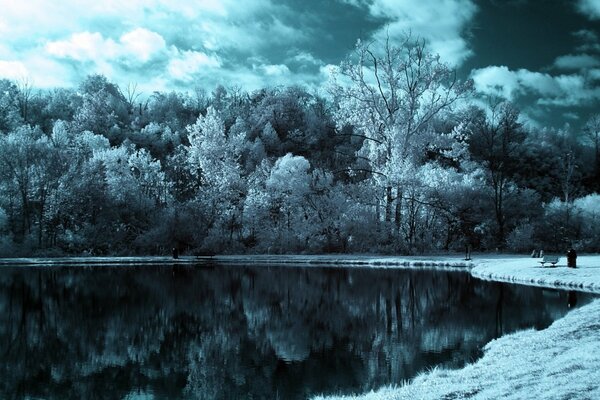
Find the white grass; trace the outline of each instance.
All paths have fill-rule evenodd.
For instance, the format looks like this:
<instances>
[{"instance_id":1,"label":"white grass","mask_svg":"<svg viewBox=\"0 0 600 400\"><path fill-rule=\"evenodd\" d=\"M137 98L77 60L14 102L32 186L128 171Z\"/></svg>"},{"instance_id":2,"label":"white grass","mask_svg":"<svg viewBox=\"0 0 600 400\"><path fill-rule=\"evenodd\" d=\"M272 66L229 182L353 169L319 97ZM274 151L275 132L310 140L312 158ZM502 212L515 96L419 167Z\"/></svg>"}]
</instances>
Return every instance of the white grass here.
<instances>
[{"instance_id":1,"label":"white grass","mask_svg":"<svg viewBox=\"0 0 600 400\"><path fill-rule=\"evenodd\" d=\"M577 268L568 268L566 256L561 257L556 267L541 267L538 258L519 257L501 258L496 259L484 258L475 262L475 267L471 270L471 274L476 277L482 279L519 283L538 286L581 290L591 292L600 293L600 255L588 255L577 257Z\"/></svg>"}]
</instances>

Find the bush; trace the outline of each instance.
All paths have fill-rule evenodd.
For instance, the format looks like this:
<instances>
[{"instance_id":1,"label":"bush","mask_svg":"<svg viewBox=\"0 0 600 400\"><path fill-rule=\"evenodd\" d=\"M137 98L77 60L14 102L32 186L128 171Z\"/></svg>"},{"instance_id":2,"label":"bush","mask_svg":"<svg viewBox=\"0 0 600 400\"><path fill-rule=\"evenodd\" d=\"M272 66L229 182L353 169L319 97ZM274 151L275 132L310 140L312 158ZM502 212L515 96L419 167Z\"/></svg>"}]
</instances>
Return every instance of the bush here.
<instances>
[{"instance_id":1,"label":"bush","mask_svg":"<svg viewBox=\"0 0 600 400\"><path fill-rule=\"evenodd\" d=\"M575 200L574 205L579 216L581 236L580 245L587 251L600 252L600 194L595 193Z\"/></svg>"},{"instance_id":2,"label":"bush","mask_svg":"<svg viewBox=\"0 0 600 400\"><path fill-rule=\"evenodd\" d=\"M527 220L517 225L513 231L508 235L507 240L507 245L509 249L519 252L528 251L536 247L534 239L534 228L531 222Z\"/></svg>"}]
</instances>

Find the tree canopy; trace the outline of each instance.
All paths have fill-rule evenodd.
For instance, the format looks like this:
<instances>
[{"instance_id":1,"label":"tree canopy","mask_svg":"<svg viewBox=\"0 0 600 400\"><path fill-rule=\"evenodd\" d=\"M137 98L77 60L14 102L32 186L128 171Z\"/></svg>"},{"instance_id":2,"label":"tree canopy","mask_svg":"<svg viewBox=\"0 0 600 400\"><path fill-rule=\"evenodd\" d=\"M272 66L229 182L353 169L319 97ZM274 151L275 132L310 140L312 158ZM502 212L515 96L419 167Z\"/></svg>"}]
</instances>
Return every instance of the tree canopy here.
<instances>
[{"instance_id":1,"label":"tree canopy","mask_svg":"<svg viewBox=\"0 0 600 400\"><path fill-rule=\"evenodd\" d=\"M518 251L535 249L562 250L571 245L589 251L600 251L600 238L595 201L599 186L598 115L590 120L581 132L529 126L513 103L477 98L470 81L459 82L454 71L418 39L407 36L403 42L358 43L354 54L341 63L324 96L302 87L271 87L248 93L237 87L218 87L210 93L197 88L188 92L157 92L144 97L133 84L123 89L100 74L86 77L77 89L37 90L27 82L0 81L0 255L64 254L162 254L174 246L188 252L367 252L414 253L439 250L462 250L466 246L482 250L508 249Z\"/></svg>"}]
</instances>

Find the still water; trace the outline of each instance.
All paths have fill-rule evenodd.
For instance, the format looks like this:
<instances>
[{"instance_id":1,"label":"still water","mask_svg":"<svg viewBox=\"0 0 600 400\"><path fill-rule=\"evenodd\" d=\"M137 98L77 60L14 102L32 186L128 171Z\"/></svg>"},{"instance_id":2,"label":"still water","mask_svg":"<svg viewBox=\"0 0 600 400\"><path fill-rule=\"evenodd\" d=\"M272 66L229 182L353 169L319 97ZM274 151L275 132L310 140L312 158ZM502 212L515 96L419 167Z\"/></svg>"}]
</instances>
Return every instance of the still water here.
<instances>
[{"instance_id":1,"label":"still water","mask_svg":"<svg viewBox=\"0 0 600 400\"><path fill-rule=\"evenodd\" d=\"M435 365L457 368L480 357L482 346L497 336L525 328L543 328L569 311L569 304L579 306L589 301L591 296L529 287L479 281L462 272L310 267L251 267L215 266L149 266L0 268L0 398L84 399L303 399L315 394L345 394L362 392L388 384L398 384Z\"/></svg>"}]
</instances>

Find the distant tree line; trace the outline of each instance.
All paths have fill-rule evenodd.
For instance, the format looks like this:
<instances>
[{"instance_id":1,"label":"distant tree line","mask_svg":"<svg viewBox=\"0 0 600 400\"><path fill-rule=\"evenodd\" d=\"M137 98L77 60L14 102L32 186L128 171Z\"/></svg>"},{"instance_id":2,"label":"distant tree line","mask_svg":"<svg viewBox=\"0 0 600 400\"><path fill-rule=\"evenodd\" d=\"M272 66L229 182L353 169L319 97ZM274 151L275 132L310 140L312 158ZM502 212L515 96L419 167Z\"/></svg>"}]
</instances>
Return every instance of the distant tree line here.
<instances>
[{"instance_id":1,"label":"distant tree line","mask_svg":"<svg viewBox=\"0 0 600 400\"><path fill-rule=\"evenodd\" d=\"M511 103L490 100L487 108L475 105L471 81L459 82L453 71L419 41L408 37L402 43L358 43L355 52L339 66L323 97L303 87L274 87L248 92L236 87L218 87L210 93L196 87L185 92L156 92L143 100L134 84L122 89L102 75L90 75L75 89L35 90L28 81L0 80L0 252L3 256L54 254L166 254L172 246L188 252L262 253L380 252L410 254L464 249L530 251L534 248L561 251L572 245L583 251L600 251L600 115L590 119L581 132L524 125L518 109Z\"/></svg>"}]
</instances>

